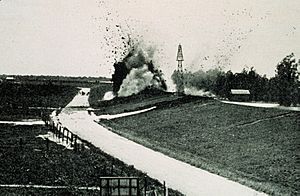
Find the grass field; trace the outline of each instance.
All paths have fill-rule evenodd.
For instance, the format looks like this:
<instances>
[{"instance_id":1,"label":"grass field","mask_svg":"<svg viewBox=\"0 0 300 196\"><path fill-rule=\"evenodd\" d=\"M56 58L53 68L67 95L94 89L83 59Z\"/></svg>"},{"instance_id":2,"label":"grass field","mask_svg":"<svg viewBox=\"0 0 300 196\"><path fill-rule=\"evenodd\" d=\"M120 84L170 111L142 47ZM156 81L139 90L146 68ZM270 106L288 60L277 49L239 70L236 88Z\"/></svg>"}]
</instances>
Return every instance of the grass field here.
<instances>
[{"instance_id":1,"label":"grass field","mask_svg":"<svg viewBox=\"0 0 300 196\"><path fill-rule=\"evenodd\" d=\"M299 159L299 135L300 113L271 109L257 108L225 104L211 100L198 100L191 102L167 108L158 109L145 113L133 116L100 122L114 131L139 143L164 153L177 159L182 160L196 166L229 178L272 195L295 195L299 194L299 164L296 163Z\"/></svg>"},{"instance_id":2,"label":"grass field","mask_svg":"<svg viewBox=\"0 0 300 196\"><path fill-rule=\"evenodd\" d=\"M56 85L24 84L2 83L0 85L0 120L12 120L25 117L28 118L37 118L41 117L41 112L45 115L49 114L55 108L63 107L67 105L73 98L76 94L78 90L76 87L67 86L63 85Z\"/></svg>"},{"instance_id":3,"label":"grass field","mask_svg":"<svg viewBox=\"0 0 300 196\"><path fill-rule=\"evenodd\" d=\"M0 83L0 99L2 107L11 107L15 108L20 107L63 107L72 100L72 99L76 94L78 90L76 87L67 86L63 85L55 85L47 84L49 85L20 84L4 83Z\"/></svg>"}]
</instances>

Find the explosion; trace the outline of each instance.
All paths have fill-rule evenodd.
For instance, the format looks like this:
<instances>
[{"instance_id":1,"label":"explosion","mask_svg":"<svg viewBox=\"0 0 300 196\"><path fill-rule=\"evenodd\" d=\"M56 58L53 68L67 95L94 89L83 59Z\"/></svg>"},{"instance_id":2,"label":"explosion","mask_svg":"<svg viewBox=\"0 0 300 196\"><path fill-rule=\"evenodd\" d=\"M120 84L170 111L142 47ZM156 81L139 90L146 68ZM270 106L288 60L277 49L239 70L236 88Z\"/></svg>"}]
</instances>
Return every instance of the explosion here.
<instances>
[{"instance_id":1,"label":"explosion","mask_svg":"<svg viewBox=\"0 0 300 196\"><path fill-rule=\"evenodd\" d=\"M188 95L196 96L209 97L216 97L216 94L215 96L212 92L208 91L204 91L203 89L200 89L200 90L195 87L186 87L184 90L185 94Z\"/></svg>"},{"instance_id":2,"label":"explosion","mask_svg":"<svg viewBox=\"0 0 300 196\"><path fill-rule=\"evenodd\" d=\"M173 72L172 78L175 85L180 85L180 80L184 80L185 89L184 87L185 94L197 96L215 97L214 92L216 84L217 86L217 81L220 76L225 74L220 68L216 68L214 69L210 69L206 71L199 70L199 71L193 73L189 71L190 72L184 72L181 78L180 74L177 70Z\"/></svg>"},{"instance_id":3,"label":"explosion","mask_svg":"<svg viewBox=\"0 0 300 196\"><path fill-rule=\"evenodd\" d=\"M132 47L127 56L120 62L114 64L115 71L112 76L113 86L113 91L116 95L120 97L124 97L139 93L140 92L147 88L154 88L162 90L166 90L167 88L162 72L155 68L152 60L156 48L150 47L145 47L141 44L137 44Z\"/></svg>"}]
</instances>

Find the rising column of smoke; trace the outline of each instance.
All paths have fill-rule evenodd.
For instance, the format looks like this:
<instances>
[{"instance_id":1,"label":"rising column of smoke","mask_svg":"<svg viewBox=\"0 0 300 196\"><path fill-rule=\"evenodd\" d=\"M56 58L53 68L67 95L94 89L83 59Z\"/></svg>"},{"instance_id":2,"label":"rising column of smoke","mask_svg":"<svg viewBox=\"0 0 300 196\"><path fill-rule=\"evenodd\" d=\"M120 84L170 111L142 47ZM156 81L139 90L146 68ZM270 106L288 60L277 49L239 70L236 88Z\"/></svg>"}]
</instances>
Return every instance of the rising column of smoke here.
<instances>
[{"instance_id":1,"label":"rising column of smoke","mask_svg":"<svg viewBox=\"0 0 300 196\"><path fill-rule=\"evenodd\" d=\"M193 72L187 72L183 73L183 77L185 88L185 94L200 96L215 97L215 96L212 92L215 86L218 76L225 74L220 68L216 68L214 69L210 69L205 72L201 70L191 73ZM172 76L173 81L176 85L179 84L180 77L179 79L178 71L175 71Z\"/></svg>"},{"instance_id":2,"label":"rising column of smoke","mask_svg":"<svg viewBox=\"0 0 300 196\"><path fill-rule=\"evenodd\" d=\"M163 74L155 67L152 60L155 52L155 48L151 47L147 47L143 44L140 43L133 46L127 56L123 60L122 62L115 63L115 72L113 75L114 91L117 95L121 97L128 96L139 93L148 87L164 90L168 89L167 88L165 81L163 78Z\"/></svg>"},{"instance_id":3,"label":"rising column of smoke","mask_svg":"<svg viewBox=\"0 0 300 196\"><path fill-rule=\"evenodd\" d=\"M142 66L144 67L137 68L133 68L130 72L125 79L124 79L119 91L118 92L118 96L120 97L124 97L139 93L141 91L145 89L145 88L153 85L155 80L153 80L153 78L154 74L149 71L147 65Z\"/></svg>"}]
</instances>

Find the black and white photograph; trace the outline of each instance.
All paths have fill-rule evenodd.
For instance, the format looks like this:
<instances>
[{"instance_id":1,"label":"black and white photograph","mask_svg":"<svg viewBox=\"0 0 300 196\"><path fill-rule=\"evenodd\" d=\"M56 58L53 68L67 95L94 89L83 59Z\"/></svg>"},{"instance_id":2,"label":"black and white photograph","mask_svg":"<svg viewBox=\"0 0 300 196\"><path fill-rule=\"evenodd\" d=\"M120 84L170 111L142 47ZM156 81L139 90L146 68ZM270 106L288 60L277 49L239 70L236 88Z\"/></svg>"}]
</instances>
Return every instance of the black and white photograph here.
<instances>
[{"instance_id":1,"label":"black and white photograph","mask_svg":"<svg viewBox=\"0 0 300 196\"><path fill-rule=\"evenodd\" d=\"M0 0L0 196L141 196L300 196L300 0L295 0Z\"/></svg>"}]
</instances>

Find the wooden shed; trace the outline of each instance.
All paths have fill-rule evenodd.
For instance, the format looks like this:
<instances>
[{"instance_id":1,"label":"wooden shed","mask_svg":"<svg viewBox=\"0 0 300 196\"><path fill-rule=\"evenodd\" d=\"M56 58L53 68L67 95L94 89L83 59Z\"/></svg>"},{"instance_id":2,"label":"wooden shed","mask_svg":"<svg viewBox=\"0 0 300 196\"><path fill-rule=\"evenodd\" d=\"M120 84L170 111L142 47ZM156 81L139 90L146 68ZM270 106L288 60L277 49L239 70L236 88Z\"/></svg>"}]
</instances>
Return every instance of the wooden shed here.
<instances>
[{"instance_id":1,"label":"wooden shed","mask_svg":"<svg viewBox=\"0 0 300 196\"><path fill-rule=\"evenodd\" d=\"M247 102L245 101L250 101L250 91L245 89L231 89L230 94L229 100L232 101L242 101Z\"/></svg>"}]
</instances>

